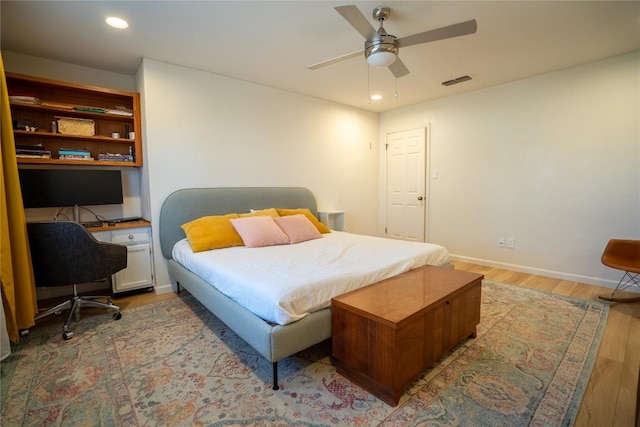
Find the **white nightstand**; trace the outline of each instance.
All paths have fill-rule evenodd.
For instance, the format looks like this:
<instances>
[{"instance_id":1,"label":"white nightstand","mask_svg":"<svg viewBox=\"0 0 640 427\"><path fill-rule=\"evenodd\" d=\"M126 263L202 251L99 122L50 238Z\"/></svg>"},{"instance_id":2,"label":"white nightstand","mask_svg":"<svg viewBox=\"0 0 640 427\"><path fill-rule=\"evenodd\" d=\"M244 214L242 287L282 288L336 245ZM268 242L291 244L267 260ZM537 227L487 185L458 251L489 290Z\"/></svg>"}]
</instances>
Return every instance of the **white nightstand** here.
<instances>
[{"instance_id":1,"label":"white nightstand","mask_svg":"<svg viewBox=\"0 0 640 427\"><path fill-rule=\"evenodd\" d=\"M328 227L333 230L340 231L346 231L344 216L344 211L333 210L333 211L318 211L320 223L321 222Z\"/></svg>"}]
</instances>

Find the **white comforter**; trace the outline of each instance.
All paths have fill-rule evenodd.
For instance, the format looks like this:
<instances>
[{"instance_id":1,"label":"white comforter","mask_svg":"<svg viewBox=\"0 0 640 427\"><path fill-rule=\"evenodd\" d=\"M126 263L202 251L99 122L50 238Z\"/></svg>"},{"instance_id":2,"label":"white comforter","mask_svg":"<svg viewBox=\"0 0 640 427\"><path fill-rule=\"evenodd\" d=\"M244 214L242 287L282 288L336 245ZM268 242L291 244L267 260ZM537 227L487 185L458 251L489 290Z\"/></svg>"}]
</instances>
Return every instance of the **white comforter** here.
<instances>
[{"instance_id":1,"label":"white comforter","mask_svg":"<svg viewBox=\"0 0 640 427\"><path fill-rule=\"evenodd\" d=\"M282 325L296 321L310 313L330 306L330 298L427 264L440 266L449 262L449 253L444 247L434 244L410 242L332 231L321 238L292 245L283 245L258 248L236 247L193 253L187 239L180 240L173 248L173 259L211 284L221 292L267 321Z\"/></svg>"}]
</instances>

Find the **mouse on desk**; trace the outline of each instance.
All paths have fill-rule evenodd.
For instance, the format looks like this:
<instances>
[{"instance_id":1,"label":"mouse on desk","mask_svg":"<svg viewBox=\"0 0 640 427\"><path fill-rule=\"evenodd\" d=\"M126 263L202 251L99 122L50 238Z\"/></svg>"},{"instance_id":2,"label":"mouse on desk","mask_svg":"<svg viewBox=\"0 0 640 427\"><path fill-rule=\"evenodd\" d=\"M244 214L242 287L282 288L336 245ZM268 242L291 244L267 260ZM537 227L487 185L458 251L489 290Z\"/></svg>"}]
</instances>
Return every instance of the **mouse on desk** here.
<instances>
[{"instance_id":1,"label":"mouse on desk","mask_svg":"<svg viewBox=\"0 0 640 427\"><path fill-rule=\"evenodd\" d=\"M110 226L114 226L117 224L114 222L108 222L107 225Z\"/></svg>"}]
</instances>

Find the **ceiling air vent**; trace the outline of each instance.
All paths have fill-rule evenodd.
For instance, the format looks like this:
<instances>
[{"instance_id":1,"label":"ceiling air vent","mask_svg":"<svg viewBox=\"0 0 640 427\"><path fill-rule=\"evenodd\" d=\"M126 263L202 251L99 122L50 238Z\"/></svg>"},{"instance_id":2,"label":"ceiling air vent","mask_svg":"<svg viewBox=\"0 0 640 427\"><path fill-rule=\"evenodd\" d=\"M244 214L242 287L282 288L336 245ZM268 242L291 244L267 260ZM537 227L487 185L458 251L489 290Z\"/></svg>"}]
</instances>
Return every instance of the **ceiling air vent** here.
<instances>
[{"instance_id":1,"label":"ceiling air vent","mask_svg":"<svg viewBox=\"0 0 640 427\"><path fill-rule=\"evenodd\" d=\"M442 85L447 86L449 86L467 81L471 80L473 79L469 75L465 75L460 77L446 81L442 82Z\"/></svg>"}]
</instances>

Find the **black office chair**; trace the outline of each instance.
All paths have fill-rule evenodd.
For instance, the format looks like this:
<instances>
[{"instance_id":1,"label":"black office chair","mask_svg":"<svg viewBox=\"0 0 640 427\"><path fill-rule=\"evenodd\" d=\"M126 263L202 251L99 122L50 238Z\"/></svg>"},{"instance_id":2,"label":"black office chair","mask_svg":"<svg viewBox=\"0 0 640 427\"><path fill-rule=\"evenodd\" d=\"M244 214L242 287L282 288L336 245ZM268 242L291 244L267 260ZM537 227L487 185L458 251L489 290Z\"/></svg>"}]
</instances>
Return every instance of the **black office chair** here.
<instances>
[{"instance_id":1,"label":"black office chair","mask_svg":"<svg viewBox=\"0 0 640 427\"><path fill-rule=\"evenodd\" d=\"M79 296L77 288L87 283L108 278L113 274L127 267L127 250L125 246L97 241L81 224L70 221L27 222L27 227L36 287L48 287L73 285L73 298L55 306L37 315L36 320L54 313L58 314L65 309L71 309L63 328L63 337L66 341L74 336L69 326L73 316L79 322L81 306L105 308L114 311L113 318L118 321L121 317L120 308L112 304L110 297L100 296ZM106 304L95 300L107 298Z\"/></svg>"}]
</instances>

